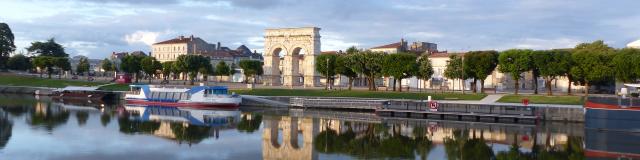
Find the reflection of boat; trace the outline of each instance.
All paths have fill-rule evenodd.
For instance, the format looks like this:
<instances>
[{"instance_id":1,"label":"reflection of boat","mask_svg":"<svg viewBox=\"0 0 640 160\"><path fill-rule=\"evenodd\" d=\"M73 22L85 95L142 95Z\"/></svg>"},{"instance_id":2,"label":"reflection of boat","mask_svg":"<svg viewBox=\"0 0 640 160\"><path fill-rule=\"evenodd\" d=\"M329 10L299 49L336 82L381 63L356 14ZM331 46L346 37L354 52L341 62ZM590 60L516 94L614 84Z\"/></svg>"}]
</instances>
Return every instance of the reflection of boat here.
<instances>
[{"instance_id":1,"label":"reflection of boat","mask_svg":"<svg viewBox=\"0 0 640 160\"><path fill-rule=\"evenodd\" d=\"M637 148L640 146L640 133L624 132L602 131L590 129L586 129L585 150L585 156L589 158L602 158L621 159L625 158L632 159L640 159L640 149Z\"/></svg>"},{"instance_id":2,"label":"reflection of boat","mask_svg":"<svg viewBox=\"0 0 640 160\"><path fill-rule=\"evenodd\" d=\"M201 108L206 107L221 108L234 109L238 108L242 98L238 95L234 94L229 95L227 87L221 86L195 86L189 89L183 88L163 88L151 87L148 85L131 85L131 91L126 94L125 98L128 104L154 105L178 107L190 107Z\"/></svg>"},{"instance_id":3,"label":"reflection of boat","mask_svg":"<svg viewBox=\"0 0 640 160\"><path fill-rule=\"evenodd\" d=\"M53 103L53 104L61 107L67 110L72 111L100 111L99 107L101 107L102 106L97 106L79 105L67 103Z\"/></svg>"},{"instance_id":4,"label":"reflection of boat","mask_svg":"<svg viewBox=\"0 0 640 160\"><path fill-rule=\"evenodd\" d=\"M640 106L633 106L633 100L627 99L620 99L616 97L589 97L588 101L584 104L585 110L585 128L592 129L614 131L636 132L640 132Z\"/></svg>"},{"instance_id":5,"label":"reflection of boat","mask_svg":"<svg viewBox=\"0 0 640 160\"><path fill-rule=\"evenodd\" d=\"M189 108L175 107L153 106L125 105L125 110L135 119L145 121L162 121L181 122L188 123L192 125L215 127L231 127L236 125L240 120L240 110L221 110L201 109Z\"/></svg>"}]
</instances>

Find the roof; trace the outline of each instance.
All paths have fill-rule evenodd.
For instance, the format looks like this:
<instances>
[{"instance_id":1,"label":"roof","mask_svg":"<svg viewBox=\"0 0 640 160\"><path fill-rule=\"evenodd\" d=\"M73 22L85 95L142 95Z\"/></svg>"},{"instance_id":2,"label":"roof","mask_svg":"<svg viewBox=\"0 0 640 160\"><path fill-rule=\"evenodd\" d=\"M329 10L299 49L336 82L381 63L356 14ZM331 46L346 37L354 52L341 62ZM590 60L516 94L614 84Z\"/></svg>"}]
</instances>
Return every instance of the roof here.
<instances>
[{"instance_id":1,"label":"roof","mask_svg":"<svg viewBox=\"0 0 640 160\"><path fill-rule=\"evenodd\" d=\"M448 57L451 55L447 53L449 52L444 51L442 52L435 52L430 54L429 57L435 57L433 58L438 57Z\"/></svg>"},{"instance_id":2,"label":"roof","mask_svg":"<svg viewBox=\"0 0 640 160\"><path fill-rule=\"evenodd\" d=\"M389 48L397 48L401 47L401 42L398 42L390 44L374 47L370 49L374 49Z\"/></svg>"},{"instance_id":3,"label":"roof","mask_svg":"<svg viewBox=\"0 0 640 160\"><path fill-rule=\"evenodd\" d=\"M99 88L97 87L90 87L74 86L67 86L67 87L59 89L57 90L60 91L95 91Z\"/></svg>"},{"instance_id":4,"label":"roof","mask_svg":"<svg viewBox=\"0 0 640 160\"><path fill-rule=\"evenodd\" d=\"M204 56L213 57L232 57L230 58L234 57L233 53L230 53L233 51L216 50L212 51L198 53Z\"/></svg>"},{"instance_id":5,"label":"roof","mask_svg":"<svg viewBox=\"0 0 640 160\"><path fill-rule=\"evenodd\" d=\"M188 37L181 36L173 39L172 39L156 43L152 44L154 45L163 44L176 44L187 43L194 40L199 39L199 37L192 37L194 36Z\"/></svg>"}]
</instances>

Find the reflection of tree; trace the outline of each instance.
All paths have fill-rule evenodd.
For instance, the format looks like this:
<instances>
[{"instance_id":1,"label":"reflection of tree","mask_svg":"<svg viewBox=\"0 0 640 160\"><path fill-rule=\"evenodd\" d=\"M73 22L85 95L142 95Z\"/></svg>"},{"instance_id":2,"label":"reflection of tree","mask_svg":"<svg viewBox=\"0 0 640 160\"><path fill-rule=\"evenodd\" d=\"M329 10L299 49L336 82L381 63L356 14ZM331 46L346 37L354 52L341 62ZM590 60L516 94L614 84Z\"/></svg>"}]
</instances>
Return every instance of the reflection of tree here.
<instances>
[{"instance_id":1,"label":"reflection of tree","mask_svg":"<svg viewBox=\"0 0 640 160\"><path fill-rule=\"evenodd\" d=\"M422 160L426 160L433 146L432 141L426 137L427 131L424 127L419 126L415 128L414 127L413 133L416 144L416 152L420 155L420 159Z\"/></svg>"},{"instance_id":2,"label":"reflection of tree","mask_svg":"<svg viewBox=\"0 0 640 160\"><path fill-rule=\"evenodd\" d=\"M249 121L247 115L243 115L241 121L238 123L237 130L241 132L245 132L252 133L257 130L259 129L260 125L262 122L262 115L258 114L252 114L252 119L250 120Z\"/></svg>"},{"instance_id":3,"label":"reflection of tree","mask_svg":"<svg viewBox=\"0 0 640 160\"><path fill-rule=\"evenodd\" d=\"M160 123L159 122L145 121L134 121L130 120L128 116L126 116L126 115L119 118L118 117L119 131L126 134L133 134L142 133L151 134L155 131L160 127Z\"/></svg>"},{"instance_id":4,"label":"reflection of tree","mask_svg":"<svg viewBox=\"0 0 640 160\"><path fill-rule=\"evenodd\" d=\"M492 159L494 156L492 149L490 148L482 138L473 138L469 139L468 130L453 130L453 137L448 137L444 139L445 152L449 160L455 160L478 159Z\"/></svg>"},{"instance_id":5,"label":"reflection of tree","mask_svg":"<svg viewBox=\"0 0 640 160\"><path fill-rule=\"evenodd\" d=\"M44 126L48 131L52 131L56 126L66 123L70 116L69 112L62 110L54 110L52 106L45 106L43 107L44 111L40 112L38 111L34 111L31 113L31 117L27 120L30 125L35 126Z\"/></svg>"},{"instance_id":6,"label":"reflection of tree","mask_svg":"<svg viewBox=\"0 0 640 160\"><path fill-rule=\"evenodd\" d=\"M23 114L28 112L28 109L27 106L16 106L14 107L5 107L3 108L5 112L6 112L12 115L13 116L19 116L23 115ZM28 106L28 107L32 107L33 106Z\"/></svg>"},{"instance_id":7,"label":"reflection of tree","mask_svg":"<svg viewBox=\"0 0 640 160\"><path fill-rule=\"evenodd\" d=\"M89 117L89 113L84 111L77 111L75 115L79 126L84 126L86 123Z\"/></svg>"},{"instance_id":8,"label":"reflection of tree","mask_svg":"<svg viewBox=\"0 0 640 160\"><path fill-rule=\"evenodd\" d=\"M2 110L4 109L0 108L0 149L2 149L5 147L12 135L12 129L13 123L7 118L9 118L7 113Z\"/></svg>"},{"instance_id":9,"label":"reflection of tree","mask_svg":"<svg viewBox=\"0 0 640 160\"><path fill-rule=\"evenodd\" d=\"M188 125L183 125L180 123L171 123L171 128L174 134L175 134L175 138L178 143L186 143L190 145L193 144L197 144L203 140L209 137L211 128L209 127L204 126Z\"/></svg>"},{"instance_id":10,"label":"reflection of tree","mask_svg":"<svg viewBox=\"0 0 640 160\"><path fill-rule=\"evenodd\" d=\"M111 120L111 116L107 113L103 113L100 118L102 126L105 127L109 124Z\"/></svg>"},{"instance_id":11,"label":"reflection of tree","mask_svg":"<svg viewBox=\"0 0 640 160\"><path fill-rule=\"evenodd\" d=\"M351 125L345 122L348 128L344 133L340 133L327 127L327 129L321 132L316 136L314 138L314 147L319 151L325 153L339 153L353 155L363 159L396 158L407 159L416 157L414 153L418 152L422 156L426 158L426 156L431 148L432 142L425 136L424 131L413 131L417 133L414 139L400 134L400 130L399 126L392 126L390 134L390 128L382 124L369 124L363 132L358 134L354 132Z\"/></svg>"},{"instance_id":12,"label":"reflection of tree","mask_svg":"<svg viewBox=\"0 0 640 160\"><path fill-rule=\"evenodd\" d=\"M537 158L540 159L559 160L562 159L574 160L578 160L585 159L584 155L584 151L582 147L583 146L583 142L582 138L570 136L567 141L567 144L565 144L561 146L563 148L550 148L546 150L539 151L539 155L537 155Z\"/></svg>"}]
</instances>

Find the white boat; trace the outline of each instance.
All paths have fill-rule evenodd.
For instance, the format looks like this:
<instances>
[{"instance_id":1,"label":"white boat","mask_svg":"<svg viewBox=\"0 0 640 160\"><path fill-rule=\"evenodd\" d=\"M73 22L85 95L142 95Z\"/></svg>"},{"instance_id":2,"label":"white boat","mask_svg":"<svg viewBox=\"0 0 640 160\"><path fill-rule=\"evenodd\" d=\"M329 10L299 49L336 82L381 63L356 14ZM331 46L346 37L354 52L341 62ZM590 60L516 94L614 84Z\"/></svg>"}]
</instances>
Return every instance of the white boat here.
<instances>
[{"instance_id":1,"label":"white boat","mask_svg":"<svg viewBox=\"0 0 640 160\"><path fill-rule=\"evenodd\" d=\"M136 104L156 106L184 107L201 108L214 108L233 109L237 109L242 100L241 96L234 93L228 95L228 88L224 86L195 86L191 88L179 88L159 87L155 87L148 85L130 85L131 91L126 93L125 97L127 104Z\"/></svg>"}]
</instances>

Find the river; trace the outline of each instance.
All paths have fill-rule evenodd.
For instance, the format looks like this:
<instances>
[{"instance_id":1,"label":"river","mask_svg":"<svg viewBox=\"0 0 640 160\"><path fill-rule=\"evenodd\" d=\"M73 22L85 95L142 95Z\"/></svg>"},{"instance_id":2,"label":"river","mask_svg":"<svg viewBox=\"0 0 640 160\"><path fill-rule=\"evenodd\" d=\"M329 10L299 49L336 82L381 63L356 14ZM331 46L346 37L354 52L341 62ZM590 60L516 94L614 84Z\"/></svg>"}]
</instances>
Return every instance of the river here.
<instances>
[{"instance_id":1,"label":"river","mask_svg":"<svg viewBox=\"0 0 640 160\"><path fill-rule=\"evenodd\" d=\"M126 105L121 102L106 103L81 101L61 101L48 98L19 95L0 95L0 159L93 159L251 159L527 159L615 159L621 156L636 158L640 145L637 140L625 141L614 137L626 137L640 140L639 134L614 134L598 131L585 131L582 123L545 123L534 125L403 119L384 119L372 113L320 110L242 108L238 110L212 110ZM610 149L620 154L615 155L601 153ZM596 148L598 152L592 152L591 148ZM619 153L626 150L630 153Z\"/></svg>"}]
</instances>

